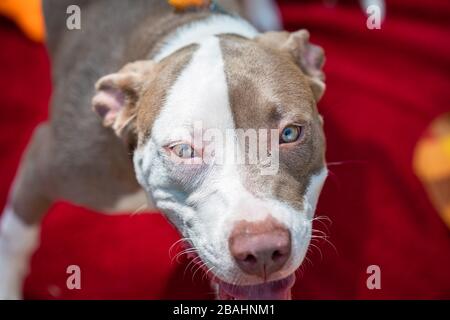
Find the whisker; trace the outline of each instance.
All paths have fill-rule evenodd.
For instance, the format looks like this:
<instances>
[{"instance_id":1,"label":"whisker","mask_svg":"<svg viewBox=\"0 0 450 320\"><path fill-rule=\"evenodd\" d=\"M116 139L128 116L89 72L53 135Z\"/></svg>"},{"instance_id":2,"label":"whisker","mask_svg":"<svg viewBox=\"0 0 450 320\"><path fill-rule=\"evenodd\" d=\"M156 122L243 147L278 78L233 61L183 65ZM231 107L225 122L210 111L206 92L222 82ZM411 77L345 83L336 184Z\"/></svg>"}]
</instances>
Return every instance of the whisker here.
<instances>
[{"instance_id":1,"label":"whisker","mask_svg":"<svg viewBox=\"0 0 450 320\"><path fill-rule=\"evenodd\" d=\"M325 231L329 233L330 231L329 227L332 225L332 220L327 216L317 216L317 217L312 219L313 224L316 220L322 226L324 227Z\"/></svg>"},{"instance_id":2,"label":"whisker","mask_svg":"<svg viewBox=\"0 0 450 320\"><path fill-rule=\"evenodd\" d=\"M322 261L323 259L323 255L319 247L312 243L310 243L310 246L313 248L317 249L320 255ZM307 258L306 256L305 258Z\"/></svg>"},{"instance_id":3,"label":"whisker","mask_svg":"<svg viewBox=\"0 0 450 320\"><path fill-rule=\"evenodd\" d=\"M196 256L198 257L193 258L188 264L185 268L185 269L183 273L183 278L185 278L187 272L190 265L191 267L192 263L195 267L196 260L199 259L201 260L200 256Z\"/></svg>"},{"instance_id":4,"label":"whisker","mask_svg":"<svg viewBox=\"0 0 450 320\"><path fill-rule=\"evenodd\" d=\"M312 267L313 265L313 263L311 259L306 256L304 258Z\"/></svg>"},{"instance_id":5,"label":"whisker","mask_svg":"<svg viewBox=\"0 0 450 320\"><path fill-rule=\"evenodd\" d=\"M325 235L326 236L313 236L315 235L311 236L311 242L314 240L322 240L326 242L328 244L334 249L335 253L339 255L338 251L334 244L329 240L329 236ZM312 243L310 243L311 244L312 246Z\"/></svg>"},{"instance_id":6,"label":"whisker","mask_svg":"<svg viewBox=\"0 0 450 320\"><path fill-rule=\"evenodd\" d=\"M328 216L324 215L317 215L319 216L315 216L312 220L311 218L311 221L318 221L324 223L324 221L328 222L331 226L332 225L332 221Z\"/></svg>"},{"instance_id":7,"label":"whisker","mask_svg":"<svg viewBox=\"0 0 450 320\"><path fill-rule=\"evenodd\" d=\"M172 258L171 262L172 264L174 260L178 263L180 263L179 258L180 260L181 256L186 254L187 255L191 253L196 253L197 251L197 249L193 248L189 248L180 252L173 258Z\"/></svg>"},{"instance_id":8,"label":"whisker","mask_svg":"<svg viewBox=\"0 0 450 320\"><path fill-rule=\"evenodd\" d=\"M321 238L332 247L337 255L339 255L338 251L334 244L329 240L328 241L328 237L323 237L325 238Z\"/></svg>"},{"instance_id":9,"label":"whisker","mask_svg":"<svg viewBox=\"0 0 450 320\"><path fill-rule=\"evenodd\" d=\"M145 209L148 209L148 205L149 204L145 203L139 207L134 211L130 214L132 216L140 213L146 211Z\"/></svg>"},{"instance_id":10,"label":"whisker","mask_svg":"<svg viewBox=\"0 0 450 320\"><path fill-rule=\"evenodd\" d=\"M172 254L172 250L176 247L175 246L183 242L187 242L191 240L190 238L182 238L173 243L169 249L169 258L170 258Z\"/></svg>"},{"instance_id":11,"label":"whisker","mask_svg":"<svg viewBox=\"0 0 450 320\"><path fill-rule=\"evenodd\" d=\"M312 236L317 236L318 234L323 236L326 237L328 236L325 232L317 229L312 229ZM314 234L315 231L317 234Z\"/></svg>"},{"instance_id":12,"label":"whisker","mask_svg":"<svg viewBox=\"0 0 450 320\"><path fill-rule=\"evenodd\" d=\"M337 166L351 164L366 164L369 162L365 160L342 160L344 161L327 162L327 166Z\"/></svg>"},{"instance_id":13,"label":"whisker","mask_svg":"<svg viewBox=\"0 0 450 320\"><path fill-rule=\"evenodd\" d=\"M301 263L300 268L298 268L295 272L295 274L297 279L301 279L303 276L303 272L304 264L302 264Z\"/></svg>"},{"instance_id":14,"label":"whisker","mask_svg":"<svg viewBox=\"0 0 450 320\"><path fill-rule=\"evenodd\" d=\"M204 272L204 274L202 278L202 281L205 281L206 278L206 280L208 279L208 275L215 267L213 266L209 268L208 268L206 272ZM213 273L212 274L214 277Z\"/></svg>"},{"instance_id":15,"label":"whisker","mask_svg":"<svg viewBox=\"0 0 450 320\"><path fill-rule=\"evenodd\" d=\"M208 265L207 264L206 262L201 263L203 264L198 265L197 269L194 272L192 276L192 282L194 282L195 276L198 272L199 270L203 270L204 267Z\"/></svg>"}]
</instances>

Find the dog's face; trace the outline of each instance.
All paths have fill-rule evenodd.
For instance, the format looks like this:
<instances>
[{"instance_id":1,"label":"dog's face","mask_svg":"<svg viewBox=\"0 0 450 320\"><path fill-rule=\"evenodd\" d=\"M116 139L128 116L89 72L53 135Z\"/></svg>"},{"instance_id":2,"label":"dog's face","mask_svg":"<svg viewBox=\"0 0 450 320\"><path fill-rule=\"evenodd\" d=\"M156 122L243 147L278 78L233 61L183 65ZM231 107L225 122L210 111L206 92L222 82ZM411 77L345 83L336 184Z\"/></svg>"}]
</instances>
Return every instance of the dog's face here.
<instances>
[{"instance_id":1,"label":"dog's face","mask_svg":"<svg viewBox=\"0 0 450 320\"><path fill-rule=\"evenodd\" d=\"M312 220L319 194L327 174L324 157L325 145L322 123L316 105L324 90L323 75L320 69L323 63L323 55L321 49L308 43L308 33L303 30L296 33L270 33L251 40L232 35L211 37L201 43L184 48L159 62L146 61L129 64L119 72L102 78L97 85L98 92L93 101L95 110L103 117L105 125L112 126L119 136L135 146L134 161L137 178L159 209L165 213L194 249L199 263L212 274L219 285L220 298L289 298L294 274L305 256L311 236Z\"/></svg>"}]
</instances>

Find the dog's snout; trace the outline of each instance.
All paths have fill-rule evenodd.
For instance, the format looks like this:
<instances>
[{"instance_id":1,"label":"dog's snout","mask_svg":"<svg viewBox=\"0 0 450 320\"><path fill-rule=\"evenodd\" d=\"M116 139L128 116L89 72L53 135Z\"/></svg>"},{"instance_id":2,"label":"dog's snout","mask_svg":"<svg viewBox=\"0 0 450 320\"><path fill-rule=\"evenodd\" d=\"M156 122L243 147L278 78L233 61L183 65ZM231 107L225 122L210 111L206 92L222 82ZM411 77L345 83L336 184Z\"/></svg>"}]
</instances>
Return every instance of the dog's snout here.
<instances>
[{"instance_id":1,"label":"dog's snout","mask_svg":"<svg viewBox=\"0 0 450 320\"><path fill-rule=\"evenodd\" d=\"M286 263L291 253L291 238L289 230L278 223L273 218L269 218L261 222L252 222L242 221L238 223L231 233L229 240L229 248L232 256L241 270L248 274L258 276L265 279L272 274L280 270Z\"/></svg>"}]
</instances>

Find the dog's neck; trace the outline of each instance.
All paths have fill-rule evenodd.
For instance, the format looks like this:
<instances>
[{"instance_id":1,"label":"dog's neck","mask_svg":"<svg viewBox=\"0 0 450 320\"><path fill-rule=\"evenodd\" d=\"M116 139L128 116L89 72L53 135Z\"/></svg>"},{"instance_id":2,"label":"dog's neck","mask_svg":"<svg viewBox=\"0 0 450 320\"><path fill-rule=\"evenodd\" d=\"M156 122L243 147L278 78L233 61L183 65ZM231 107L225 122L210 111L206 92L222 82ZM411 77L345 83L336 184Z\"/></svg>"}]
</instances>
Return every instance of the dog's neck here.
<instances>
[{"instance_id":1,"label":"dog's neck","mask_svg":"<svg viewBox=\"0 0 450 320\"><path fill-rule=\"evenodd\" d=\"M243 19L237 16L224 14L214 14L206 18L190 22L176 29L163 39L160 48L154 57L151 57L156 61L160 61L180 49L189 45L200 43L202 40L211 36L222 34L234 34L249 38L254 38L259 32L249 23Z\"/></svg>"}]
</instances>

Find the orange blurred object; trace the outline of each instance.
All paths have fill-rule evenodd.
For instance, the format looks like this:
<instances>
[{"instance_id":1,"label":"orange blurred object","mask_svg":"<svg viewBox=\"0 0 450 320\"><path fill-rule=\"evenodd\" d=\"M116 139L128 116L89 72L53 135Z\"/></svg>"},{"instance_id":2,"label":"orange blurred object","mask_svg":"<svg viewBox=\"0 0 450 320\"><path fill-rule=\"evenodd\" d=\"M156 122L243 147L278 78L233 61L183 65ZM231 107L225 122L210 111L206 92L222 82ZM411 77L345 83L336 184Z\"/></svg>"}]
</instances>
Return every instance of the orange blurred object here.
<instances>
[{"instance_id":1,"label":"orange blurred object","mask_svg":"<svg viewBox=\"0 0 450 320\"><path fill-rule=\"evenodd\" d=\"M9 18L15 22L30 39L39 42L43 42L45 37L45 26L41 4L41 0L0 0L0 14Z\"/></svg>"},{"instance_id":2,"label":"orange blurred object","mask_svg":"<svg viewBox=\"0 0 450 320\"><path fill-rule=\"evenodd\" d=\"M169 4L178 10L185 10L191 7L205 7L209 5L210 5L211 1L209 0L168 0Z\"/></svg>"},{"instance_id":3,"label":"orange blurred object","mask_svg":"<svg viewBox=\"0 0 450 320\"><path fill-rule=\"evenodd\" d=\"M444 220L450 229L450 112L441 116L434 121L428 129L425 135L417 145L414 158L414 168L417 175L423 183L427 191L432 202L441 215Z\"/></svg>"}]
</instances>

